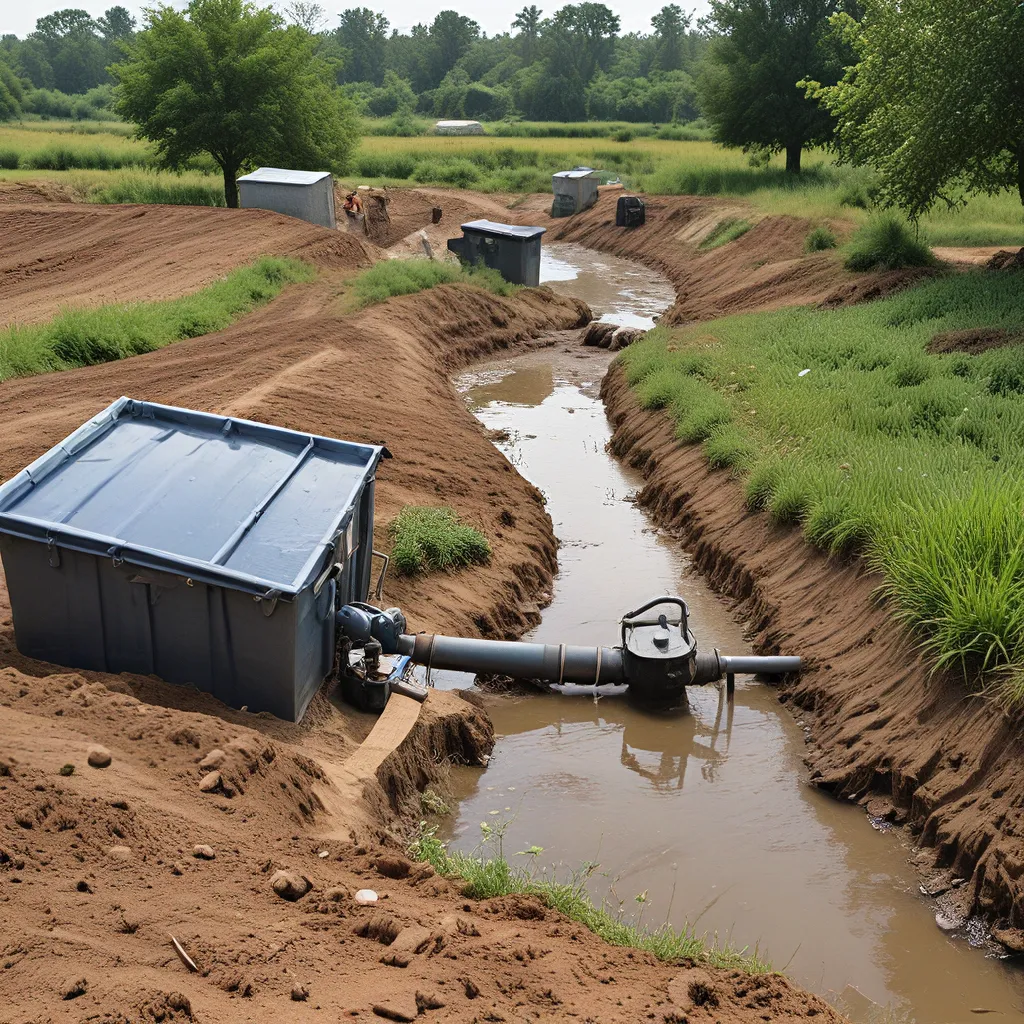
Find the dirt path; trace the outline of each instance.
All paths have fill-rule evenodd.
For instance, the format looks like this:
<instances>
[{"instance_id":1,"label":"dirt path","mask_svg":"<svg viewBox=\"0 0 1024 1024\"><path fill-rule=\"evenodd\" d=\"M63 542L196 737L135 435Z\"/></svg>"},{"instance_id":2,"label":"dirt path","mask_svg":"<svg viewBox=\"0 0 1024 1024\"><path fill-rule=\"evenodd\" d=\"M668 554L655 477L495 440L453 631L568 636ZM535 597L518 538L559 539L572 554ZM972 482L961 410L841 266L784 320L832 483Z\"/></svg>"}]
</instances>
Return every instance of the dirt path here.
<instances>
[{"instance_id":1,"label":"dirt path","mask_svg":"<svg viewBox=\"0 0 1024 1024\"><path fill-rule=\"evenodd\" d=\"M914 862L928 880L929 891L950 892L940 906L957 921L979 910L996 921L995 937L1013 949L1024 951L1024 901L1020 836L1024 830L1024 739L990 702L965 694L962 682L933 673L890 612L872 596L880 581L858 561L836 562L806 543L798 530L773 526L766 515L749 513L742 488L724 471L710 470L699 446L681 447L665 414L640 410L620 370L614 365L601 390L615 429L614 453L644 472L647 481L639 499L658 522L682 534L698 566L718 589L736 599L754 627L758 652L798 651L808 666L780 699L794 702L811 728L807 758L812 782L840 798L860 801L871 815L904 824L920 848ZM970 880L955 890L950 883L956 876Z\"/></svg>"}]
</instances>

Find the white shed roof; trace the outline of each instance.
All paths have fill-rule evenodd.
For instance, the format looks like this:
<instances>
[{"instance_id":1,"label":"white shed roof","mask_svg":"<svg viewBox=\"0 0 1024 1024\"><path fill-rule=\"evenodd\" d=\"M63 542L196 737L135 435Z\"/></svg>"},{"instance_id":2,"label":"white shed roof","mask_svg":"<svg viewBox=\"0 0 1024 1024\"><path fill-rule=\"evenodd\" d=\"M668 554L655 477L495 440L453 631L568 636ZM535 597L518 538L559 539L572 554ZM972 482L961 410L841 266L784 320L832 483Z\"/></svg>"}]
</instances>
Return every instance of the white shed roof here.
<instances>
[{"instance_id":1,"label":"white shed roof","mask_svg":"<svg viewBox=\"0 0 1024 1024\"><path fill-rule=\"evenodd\" d=\"M463 128L473 126L481 126L479 121L469 120L440 120L436 122L435 128Z\"/></svg>"},{"instance_id":2,"label":"white shed roof","mask_svg":"<svg viewBox=\"0 0 1024 1024\"><path fill-rule=\"evenodd\" d=\"M595 173L594 169L589 167L577 167L570 170L556 172L553 177L573 179L581 178L585 178Z\"/></svg>"},{"instance_id":3,"label":"white shed roof","mask_svg":"<svg viewBox=\"0 0 1024 1024\"><path fill-rule=\"evenodd\" d=\"M306 171L266 167L262 167L247 175L240 177L237 181L301 185L310 185L330 176L330 172L324 171Z\"/></svg>"}]
</instances>

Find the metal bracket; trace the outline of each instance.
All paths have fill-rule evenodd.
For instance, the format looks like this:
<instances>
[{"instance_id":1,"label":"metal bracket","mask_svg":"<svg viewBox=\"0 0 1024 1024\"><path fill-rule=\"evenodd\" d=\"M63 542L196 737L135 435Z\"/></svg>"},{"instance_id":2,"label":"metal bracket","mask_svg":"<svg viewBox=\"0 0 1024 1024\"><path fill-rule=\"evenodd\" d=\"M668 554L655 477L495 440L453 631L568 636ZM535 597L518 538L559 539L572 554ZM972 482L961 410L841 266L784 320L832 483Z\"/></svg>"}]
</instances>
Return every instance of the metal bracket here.
<instances>
[{"instance_id":1,"label":"metal bracket","mask_svg":"<svg viewBox=\"0 0 1024 1024\"><path fill-rule=\"evenodd\" d=\"M314 595L318 595L326 583L330 580L339 577L342 571L343 567L340 562L335 562L328 567L315 582L313 588Z\"/></svg>"},{"instance_id":2,"label":"metal bracket","mask_svg":"<svg viewBox=\"0 0 1024 1024\"><path fill-rule=\"evenodd\" d=\"M253 597L260 604L264 617L270 617L276 609L278 601L281 596L281 591L276 589L270 589L264 595Z\"/></svg>"},{"instance_id":3,"label":"metal bracket","mask_svg":"<svg viewBox=\"0 0 1024 1024\"><path fill-rule=\"evenodd\" d=\"M390 557L382 552L375 550L371 550L371 558L378 557L383 560L383 565L374 591L375 599L379 601L382 597L385 578L390 562Z\"/></svg>"},{"instance_id":4,"label":"metal bracket","mask_svg":"<svg viewBox=\"0 0 1024 1024\"><path fill-rule=\"evenodd\" d=\"M59 568L61 564L61 559L59 549L57 548L56 541L53 537L47 539L48 561L49 566L53 568Z\"/></svg>"}]
</instances>

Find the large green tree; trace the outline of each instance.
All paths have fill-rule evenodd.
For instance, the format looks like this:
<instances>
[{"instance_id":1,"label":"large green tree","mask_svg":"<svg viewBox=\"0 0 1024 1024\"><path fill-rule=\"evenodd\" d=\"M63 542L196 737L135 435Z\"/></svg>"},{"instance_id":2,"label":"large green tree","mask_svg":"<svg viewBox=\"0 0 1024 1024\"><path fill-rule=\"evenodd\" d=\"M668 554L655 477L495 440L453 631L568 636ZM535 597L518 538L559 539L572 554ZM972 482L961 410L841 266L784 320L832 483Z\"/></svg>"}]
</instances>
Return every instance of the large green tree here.
<instances>
[{"instance_id":1,"label":"large green tree","mask_svg":"<svg viewBox=\"0 0 1024 1024\"><path fill-rule=\"evenodd\" d=\"M833 85L843 72L843 56L836 44L829 18L846 7L844 0L711 0L708 26L717 34L711 43L697 85L701 109L713 126L716 139L724 144L786 152L786 171L800 173L802 150L808 146L830 142L836 125L831 113L808 99L797 83L805 78Z\"/></svg>"},{"instance_id":2,"label":"large green tree","mask_svg":"<svg viewBox=\"0 0 1024 1024\"><path fill-rule=\"evenodd\" d=\"M915 219L940 199L955 207L971 192L994 193L1010 188L1017 190L1024 204L1024 7L1019 0L864 0L863 18L837 17L836 26L856 52L858 61L835 86L810 81L809 90L838 120L836 143L842 159L872 165L880 171L882 200L903 207Z\"/></svg>"},{"instance_id":3,"label":"large green tree","mask_svg":"<svg viewBox=\"0 0 1024 1024\"><path fill-rule=\"evenodd\" d=\"M538 38L543 11L535 5L531 5L519 10L511 26L519 31L518 39L520 46L520 52L523 62L529 64L534 60L537 53Z\"/></svg>"},{"instance_id":4,"label":"large green tree","mask_svg":"<svg viewBox=\"0 0 1024 1024\"><path fill-rule=\"evenodd\" d=\"M262 163L309 169L345 170L358 139L355 111L336 89L332 65L316 55L314 39L299 26L284 27L283 19L270 8L259 8L246 0L193 0L183 13L166 6L147 11L147 28L137 36L125 59L110 69L120 84L119 114L137 125L140 135L155 142L164 165L179 169L199 153L209 153L222 169L227 206L238 207L237 176L240 170Z\"/></svg>"},{"instance_id":5,"label":"large green tree","mask_svg":"<svg viewBox=\"0 0 1024 1024\"><path fill-rule=\"evenodd\" d=\"M344 82L371 82L378 86L382 84L385 71L385 55L389 22L385 16L365 7L345 9L340 16L340 24L336 34L337 41L344 51L344 59L340 79Z\"/></svg>"},{"instance_id":6,"label":"large green tree","mask_svg":"<svg viewBox=\"0 0 1024 1024\"><path fill-rule=\"evenodd\" d=\"M652 17L651 22L656 34L657 44L655 59L658 68L664 71L673 71L681 69L683 65L688 32L691 24L691 16L684 13L678 5L672 4L664 7Z\"/></svg>"}]
</instances>

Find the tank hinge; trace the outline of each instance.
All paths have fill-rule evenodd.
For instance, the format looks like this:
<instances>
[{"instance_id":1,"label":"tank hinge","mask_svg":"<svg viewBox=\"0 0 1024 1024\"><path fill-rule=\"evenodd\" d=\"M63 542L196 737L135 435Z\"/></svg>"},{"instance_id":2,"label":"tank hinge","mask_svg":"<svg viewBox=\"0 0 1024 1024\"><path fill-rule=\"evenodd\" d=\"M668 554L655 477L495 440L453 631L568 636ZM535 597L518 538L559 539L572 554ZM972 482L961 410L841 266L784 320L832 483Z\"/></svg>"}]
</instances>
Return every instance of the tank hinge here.
<instances>
[{"instance_id":1,"label":"tank hinge","mask_svg":"<svg viewBox=\"0 0 1024 1024\"><path fill-rule=\"evenodd\" d=\"M61 564L61 559L59 549L57 548L56 541L53 537L49 537L47 541L48 563L51 568L59 568Z\"/></svg>"},{"instance_id":2,"label":"tank hinge","mask_svg":"<svg viewBox=\"0 0 1024 1024\"><path fill-rule=\"evenodd\" d=\"M265 617L270 617L276 609L279 598L282 596L281 591L276 589L270 589L262 595L253 597L258 602Z\"/></svg>"},{"instance_id":3,"label":"tank hinge","mask_svg":"<svg viewBox=\"0 0 1024 1024\"><path fill-rule=\"evenodd\" d=\"M121 554L122 549L118 546L111 546L106 553L112 558L112 563L115 568L120 567L123 563L123 558Z\"/></svg>"}]
</instances>

